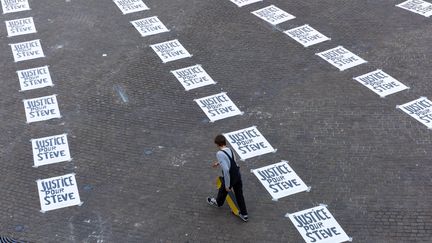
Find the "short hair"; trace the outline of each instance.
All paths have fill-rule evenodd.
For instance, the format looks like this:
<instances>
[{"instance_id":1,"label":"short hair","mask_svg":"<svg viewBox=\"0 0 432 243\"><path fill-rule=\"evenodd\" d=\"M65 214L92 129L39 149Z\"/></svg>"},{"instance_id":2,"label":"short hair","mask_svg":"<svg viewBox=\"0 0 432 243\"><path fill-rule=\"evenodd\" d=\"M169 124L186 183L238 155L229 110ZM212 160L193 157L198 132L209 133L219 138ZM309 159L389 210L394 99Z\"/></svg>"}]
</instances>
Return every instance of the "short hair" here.
<instances>
[{"instance_id":1,"label":"short hair","mask_svg":"<svg viewBox=\"0 0 432 243\"><path fill-rule=\"evenodd\" d=\"M214 140L215 144L217 144L219 146L226 146L226 140L224 136L222 135L217 135Z\"/></svg>"}]
</instances>

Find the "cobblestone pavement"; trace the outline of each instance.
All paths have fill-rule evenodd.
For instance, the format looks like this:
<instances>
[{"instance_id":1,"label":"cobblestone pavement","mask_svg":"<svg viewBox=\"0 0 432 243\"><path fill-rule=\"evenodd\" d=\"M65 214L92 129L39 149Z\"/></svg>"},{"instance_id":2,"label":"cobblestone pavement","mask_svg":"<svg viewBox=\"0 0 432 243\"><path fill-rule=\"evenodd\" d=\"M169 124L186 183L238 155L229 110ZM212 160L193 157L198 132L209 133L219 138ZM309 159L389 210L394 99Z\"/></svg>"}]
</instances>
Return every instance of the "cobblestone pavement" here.
<instances>
[{"instance_id":1,"label":"cobblestone pavement","mask_svg":"<svg viewBox=\"0 0 432 243\"><path fill-rule=\"evenodd\" d=\"M29 0L31 10L0 15L1 22L32 16L38 33L7 38L6 25L0 24L0 117L2 125L0 129L0 232L2 236L36 242L304 242L286 215L324 203L354 242L432 242L432 158L432 131L395 107L423 96L432 97L432 47L432 23L429 18L395 7L399 0L350 0L290 1L274 0L255 3L240 8L228 0L145 0L149 10L124 15L111 0ZM212 141L215 135L245 128L255 125L278 152L241 161L245 195L251 222L244 223L230 214L228 206L216 210L208 206L204 198L215 193L215 178L220 172L209 167L215 159L216 149ZM275 163L287 159L297 173L313 190L292 195L275 202L249 170ZM75 173L83 205L41 213L36 180L68 174ZM68 133L72 161L33 168L33 157L30 139ZM225 90L244 114L211 123L193 100L220 92ZM380 68L411 88L382 99L352 78ZM22 100L56 94L62 118L27 124ZM186 91L169 71L201 63L217 84ZM48 64L55 86L21 92L16 71ZM341 45L369 62L341 72L314 54ZM308 23L332 40L306 48L281 32ZM164 64L148 45L178 39L193 56ZM15 63L9 44L40 39L46 57ZM271 3L297 17L274 27L250 13ZM155 15L172 31L142 38L130 21Z\"/></svg>"}]
</instances>

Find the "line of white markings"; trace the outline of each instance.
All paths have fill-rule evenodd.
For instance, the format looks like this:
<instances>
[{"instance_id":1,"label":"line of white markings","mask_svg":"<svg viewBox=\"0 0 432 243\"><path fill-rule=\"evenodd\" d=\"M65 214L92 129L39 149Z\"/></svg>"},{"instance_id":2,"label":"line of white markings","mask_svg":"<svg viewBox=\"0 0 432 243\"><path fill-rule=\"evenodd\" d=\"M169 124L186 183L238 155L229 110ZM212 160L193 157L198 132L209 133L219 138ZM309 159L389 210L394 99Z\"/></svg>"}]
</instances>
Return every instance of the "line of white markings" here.
<instances>
[{"instance_id":1,"label":"line of white markings","mask_svg":"<svg viewBox=\"0 0 432 243\"><path fill-rule=\"evenodd\" d=\"M37 179L37 183L41 212L44 212L61 208L78 205L82 205L74 173L45 179ZM73 160L70 155L67 134L62 134L43 138L31 139L34 163L34 167ZM47 96L23 100L27 123L43 121L61 117L56 94ZM18 70L17 74L21 89L20 91L25 91L54 86L50 73L48 64L46 66L31 68L23 70ZM14 60L16 62L26 61L45 57L40 39L10 44ZM8 37L18 36L37 33L33 17L27 17L5 21ZM29 5L28 0L1 0L2 9L4 14L31 10Z\"/></svg>"},{"instance_id":2,"label":"line of white markings","mask_svg":"<svg viewBox=\"0 0 432 243\"><path fill-rule=\"evenodd\" d=\"M326 205L322 205L291 214L287 213L285 217L289 218L303 238L307 242L344 242L353 240L346 233L329 211ZM287 161L282 161L278 163L260 168L251 170L252 173L256 176L272 197L276 201L280 198L304 191L310 191L311 187L307 186L289 165ZM337 68L341 71L367 62L341 46L332 49L316 54ZM331 39L307 24L282 32L307 48L308 47ZM251 13L275 27L279 24L296 18L295 16L273 5L269 6L252 12ZM238 134L234 137L229 134L225 134L229 139L231 145L248 144L255 137L260 137L260 134ZM245 6L259 1L249 0L229 0L239 7ZM245 136L246 140L237 141ZM268 146L264 143L258 143L262 146Z\"/></svg>"}]
</instances>

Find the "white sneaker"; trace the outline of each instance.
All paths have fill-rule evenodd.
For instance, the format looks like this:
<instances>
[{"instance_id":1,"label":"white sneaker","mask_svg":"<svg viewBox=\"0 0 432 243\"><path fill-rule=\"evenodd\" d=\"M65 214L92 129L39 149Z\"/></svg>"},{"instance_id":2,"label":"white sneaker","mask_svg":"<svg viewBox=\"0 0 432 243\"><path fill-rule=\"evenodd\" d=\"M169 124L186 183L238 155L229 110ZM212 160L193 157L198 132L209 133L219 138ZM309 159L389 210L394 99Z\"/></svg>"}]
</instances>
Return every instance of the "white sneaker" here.
<instances>
[{"instance_id":1,"label":"white sneaker","mask_svg":"<svg viewBox=\"0 0 432 243\"><path fill-rule=\"evenodd\" d=\"M245 215L239 214L239 216L244 222L248 222L248 215Z\"/></svg>"},{"instance_id":2,"label":"white sneaker","mask_svg":"<svg viewBox=\"0 0 432 243\"><path fill-rule=\"evenodd\" d=\"M219 208L219 207L215 198L207 197L207 200L208 204L214 207Z\"/></svg>"}]
</instances>

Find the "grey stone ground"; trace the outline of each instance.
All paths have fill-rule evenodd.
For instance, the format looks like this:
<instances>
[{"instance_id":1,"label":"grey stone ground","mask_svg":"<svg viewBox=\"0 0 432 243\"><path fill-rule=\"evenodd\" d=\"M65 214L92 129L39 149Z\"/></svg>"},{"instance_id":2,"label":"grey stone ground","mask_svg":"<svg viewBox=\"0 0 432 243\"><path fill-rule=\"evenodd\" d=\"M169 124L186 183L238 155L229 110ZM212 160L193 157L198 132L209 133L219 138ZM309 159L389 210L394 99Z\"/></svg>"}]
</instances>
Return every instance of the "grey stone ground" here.
<instances>
[{"instance_id":1,"label":"grey stone ground","mask_svg":"<svg viewBox=\"0 0 432 243\"><path fill-rule=\"evenodd\" d=\"M394 107L425 95L431 97L432 57L431 19L395 7L396 0L374 0L266 1L239 8L227 0L144 0L152 10L123 15L111 0L30 0L31 11L1 15L1 21L33 16L39 33L7 38L4 24L0 24L0 96L0 172L0 234L33 242L302 242L301 237L284 214L301 210L325 203L347 233L357 242L432 242L431 131ZM219 172L209 167L216 151L211 139L218 133L235 131L253 125L257 126L278 152L241 162L250 220L247 224L230 215L227 206L220 210L208 207L204 197L215 192L214 179ZM312 189L311 193L300 193L274 202L249 170L282 160L289 160L293 168ZM41 214L35 179L62 175L75 171L84 205ZM307 23L333 39L306 49L249 12L273 4L298 17L278 26L284 30ZM68 132L73 161L33 169L30 139L59 134ZM210 124L193 100L222 91L226 91L245 114ZM22 99L49 95L57 93L63 118L26 125ZM351 78L380 68L412 88L382 99ZM218 84L186 92L168 71L200 63ZM341 44L366 60L366 64L341 72L313 54ZM55 87L22 92L14 71L49 64ZM163 64L148 45L177 38L194 57ZM15 63L8 44L40 38L47 58ZM158 15L171 32L142 38L128 21ZM119 89L128 97L127 103L118 94Z\"/></svg>"}]
</instances>

